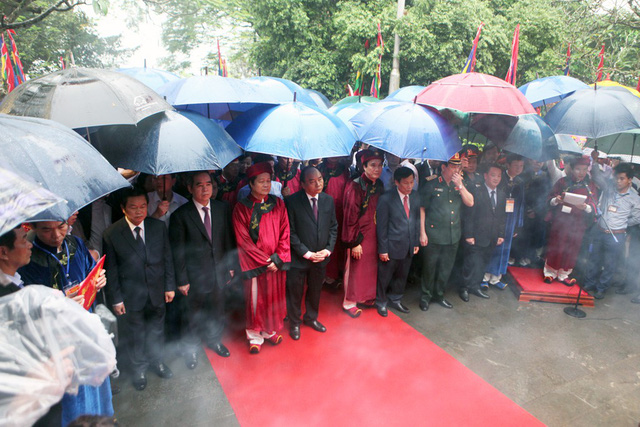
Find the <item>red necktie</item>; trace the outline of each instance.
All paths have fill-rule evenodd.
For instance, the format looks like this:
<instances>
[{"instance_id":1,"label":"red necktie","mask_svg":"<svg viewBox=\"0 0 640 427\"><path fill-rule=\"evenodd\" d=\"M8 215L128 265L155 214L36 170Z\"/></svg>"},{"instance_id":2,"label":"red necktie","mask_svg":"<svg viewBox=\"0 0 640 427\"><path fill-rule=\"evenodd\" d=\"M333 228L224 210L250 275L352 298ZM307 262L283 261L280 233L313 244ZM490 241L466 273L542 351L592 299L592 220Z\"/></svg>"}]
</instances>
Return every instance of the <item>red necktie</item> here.
<instances>
[{"instance_id":1,"label":"red necktie","mask_svg":"<svg viewBox=\"0 0 640 427\"><path fill-rule=\"evenodd\" d=\"M405 195L403 205L404 203L404 208L407 218L409 218L410 209L409 208L409 202L408 197L409 196Z\"/></svg>"},{"instance_id":2,"label":"red necktie","mask_svg":"<svg viewBox=\"0 0 640 427\"><path fill-rule=\"evenodd\" d=\"M312 208L314 216L317 222L318 216L318 209L317 204L317 200L314 196L314 198L311 198L312 204Z\"/></svg>"}]
</instances>

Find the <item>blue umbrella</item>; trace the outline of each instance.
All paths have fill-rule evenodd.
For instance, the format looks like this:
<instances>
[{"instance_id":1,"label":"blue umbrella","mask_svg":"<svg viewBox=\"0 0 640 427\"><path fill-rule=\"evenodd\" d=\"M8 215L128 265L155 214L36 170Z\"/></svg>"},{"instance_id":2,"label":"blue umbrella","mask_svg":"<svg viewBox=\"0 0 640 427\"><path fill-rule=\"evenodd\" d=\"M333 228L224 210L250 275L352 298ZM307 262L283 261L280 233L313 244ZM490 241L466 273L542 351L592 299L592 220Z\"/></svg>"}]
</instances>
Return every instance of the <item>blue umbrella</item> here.
<instances>
[{"instance_id":1,"label":"blue umbrella","mask_svg":"<svg viewBox=\"0 0 640 427\"><path fill-rule=\"evenodd\" d=\"M434 111L415 103L405 102L389 101L375 104L355 116L351 120L361 141L402 158L419 159L429 159L447 161L457 152L461 149L461 143L456 131L447 121Z\"/></svg>"},{"instance_id":2,"label":"blue umbrella","mask_svg":"<svg viewBox=\"0 0 640 427\"><path fill-rule=\"evenodd\" d=\"M273 107L252 110L241 116L226 129L245 151L269 154L303 160L309 160L319 158L348 156L355 142L355 136L348 126L333 114L321 109L298 102L293 102Z\"/></svg>"},{"instance_id":3,"label":"blue umbrella","mask_svg":"<svg viewBox=\"0 0 640 427\"><path fill-rule=\"evenodd\" d=\"M126 74L136 79L157 92L159 88L169 82L173 81L180 80L180 77L170 72L158 69L142 67L132 67L128 68L120 68L115 71Z\"/></svg>"},{"instance_id":4,"label":"blue umbrella","mask_svg":"<svg viewBox=\"0 0 640 427\"><path fill-rule=\"evenodd\" d=\"M317 107L318 105L314 99L308 94L308 92L296 83L287 79L265 76L247 78L245 82L255 86L266 90L269 94L277 99L279 103L291 102L296 94L296 101L312 106Z\"/></svg>"},{"instance_id":5,"label":"blue umbrella","mask_svg":"<svg viewBox=\"0 0 640 427\"><path fill-rule=\"evenodd\" d=\"M328 98L325 95L318 91L311 89L305 89L306 93L313 99L316 105L322 109L329 109L332 105Z\"/></svg>"},{"instance_id":6,"label":"blue umbrella","mask_svg":"<svg viewBox=\"0 0 640 427\"><path fill-rule=\"evenodd\" d=\"M118 189L129 185L96 149L75 132L58 123L48 120L25 117L17 117L0 114L0 152L3 153L2 165L29 177L53 193L67 200L68 204L58 204L33 217L37 221L66 220L77 210L99 198Z\"/></svg>"},{"instance_id":7,"label":"blue umbrella","mask_svg":"<svg viewBox=\"0 0 640 427\"><path fill-rule=\"evenodd\" d=\"M385 100L406 101L413 101L416 96L426 88L426 86L413 85L409 86L403 87L391 93Z\"/></svg>"},{"instance_id":8,"label":"blue umbrella","mask_svg":"<svg viewBox=\"0 0 640 427\"><path fill-rule=\"evenodd\" d=\"M549 104L557 102L563 99L578 90L585 89L590 86L577 79L567 76L549 76L532 81L518 88L520 91L534 107L538 107L544 104Z\"/></svg>"},{"instance_id":9,"label":"blue umbrella","mask_svg":"<svg viewBox=\"0 0 640 427\"><path fill-rule=\"evenodd\" d=\"M373 103L365 102L356 103L336 105L330 108L329 111L339 117L342 121L346 123L350 126L353 126L350 121L354 116L364 110Z\"/></svg>"},{"instance_id":10,"label":"blue umbrella","mask_svg":"<svg viewBox=\"0 0 640 427\"><path fill-rule=\"evenodd\" d=\"M242 150L222 127L203 116L189 112L175 112L169 111L143 120L136 126L114 126L101 128L91 140L92 144L115 166L156 175L199 170L220 170L233 160L242 154Z\"/></svg>"}]
</instances>

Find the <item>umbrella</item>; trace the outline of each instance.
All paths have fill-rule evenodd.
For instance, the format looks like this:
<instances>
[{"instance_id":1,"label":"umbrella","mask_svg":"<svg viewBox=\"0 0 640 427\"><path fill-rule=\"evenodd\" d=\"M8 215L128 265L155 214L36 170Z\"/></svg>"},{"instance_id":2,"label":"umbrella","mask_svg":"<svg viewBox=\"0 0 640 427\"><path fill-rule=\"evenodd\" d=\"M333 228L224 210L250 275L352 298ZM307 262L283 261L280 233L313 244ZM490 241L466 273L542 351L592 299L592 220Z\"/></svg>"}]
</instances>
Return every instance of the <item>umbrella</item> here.
<instances>
[{"instance_id":1,"label":"umbrella","mask_svg":"<svg viewBox=\"0 0 640 427\"><path fill-rule=\"evenodd\" d=\"M318 91L310 89L305 89L306 93L313 99L316 105L317 106L323 109L329 109L332 105L328 98L323 94Z\"/></svg>"},{"instance_id":2,"label":"umbrella","mask_svg":"<svg viewBox=\"0 0 640 427\"><path fill-rule=\"evenodd\" d=\"M536 107L557 102L572 94L577 90L588 88L588 85L577 79L567 76L549 76L532 81L520 87L520 91L534 107Z\"/></svg>"},{"instance_id":3,"label":"umbrella","mask_svg":"<svg viewBox=\"0 0 640 427\"><path fill-rule=\"evenodd\" d=\"M378 103L353 117L351 120L361 141L402 158L417 159L429 159L447 161L462 148L455 129L444 119L435 112L418 104L406 102L388 101Z\"/></svg>"},{"instance_id":4,"label":"umbrella","mask_svg":"<svg viewBox=\"0 0 640 427\"><path fill-rule=\"evenodd\" d=\"M635 129L629 131L599 138L597 140L593 139L588 139L584 147L596 148L600 151L604 152L611 156L619 156L623 161L640 164L640 129Z\"/></svg>"},{"instance_id":5,"label":"umbrella","mask_svg":"<svg viewBox=\"0 0 640 427\"><path fill-rule=\"evenodd\" d=\"M408 86L398 89L390 94L385 100L406 101L413 101L417 95L425 89L425 86L414 85Z\"/></svg>"},{"instance_id":6,"label":"umbrella","mask_svg":"<svg viewBox=\"0 0 640 427\"><path fill-rule=\"evenodd\" d=\"M346 104L359 103L374 103L379 102L379 99L374 97L368 96L348 96L335 103L334 106L338 106Z\"/></svg>"},{"instance_id":7,"label":"umbrella","mask_svg":"<svg viewBox=\"0 0 640 427\"><path fill-rule=\"evenodd\" d=\"M536 113L534 109L524 95L512 85L496 77L479 73L464 73L450 76L439 80L426 87L417 97L416 103L435 107L439 109L445 108L452 109L467 113L477 113L498 114L516 116L522 114Z\"/></svg>"},{"instance_id":8,"label":"umbrella","mask_svg":"<svg viewBox=\"0 0 640 427\"><path fill-rule=\"evenodd\" d=\"M50 192L28 178L12 172L4 168L0 167L0 236L11 230L23 222L45 210L59 203L66 201Z\"/></svg>"},{"instance_id":9,"label":"umbrella","mask_svg":"<svg viewBox=\"0 0 640 427\"><path fill-rule=\"evenodd\" d=\"M157 93L134 78L114 71L74 67L49 74L37 79L27 81L8 94L0 106L0 112L17 116L28 116L54 120L73 129L116 124L134 124L146 117L172 108Z\"/></svg>"},{"instance_id":10,"label":"umbrella","mask_svg":"<svg viewBox=\"0 0 640 427\"><path fill-rule=\"evenodd\" d=\"M225 130L213 121L195 113L169 111L144 119L136 126L113 126L101 128L92 140L92 144L115 166L156 175L199 170L220 170L237 157L241 155L242 151Z\"/></svg>"},{"instance_id":11,"label":"umbrella","mask_svg":"<svg viewBox=\"0 0 640 427\"><path fill-rule=\"evenodd\" d=\"M335 115L327 111L298 102L293 102L274 107L253 110L241 116L226 129L245 151L263 153L292 158L300 160L308 160L320 158L348 156L356 140L352 130Z\"/></svg>"},{"instance_id":12,"label":"umbrella","mask_svg":"<svg viewBox=\"0 0 640 427\"><path fill-rule=\"evenodd\" d=\"M332 106L329 111L336 115L342 120L350 126L352 126L350 119L363 110L374 103L361 98L361 102L347 103Z\"/></svg>"},{"instance_id":13,"label":"umbrella","mask_svg":"<svg viewBox=\"0 0 640 427\"><path fill-rule=\"evenodd\" d=\"M557 134L577 135L593 139L640 128L640 99L625 91L611 90L585 89L576 92L571 96L561 101L551 108L544 119Z\"/></svg>"},{"instance_id":14,"label":"umbrella","mask_svg":"<svg viewBox=\"0 0 640 427\"><path fill-rule=\"evenodd\" d=\"M67 200L68 204L58 204L36 215L32 219L38 221L56 221L65 220L82 207L105 195L123 187L129 186L128 182L104 159L100 153L75 132L58 123L44 119L16 117L0 114L0 150L3 154L2 165L14 171L18 171L34 180L53 193Z\"/></svg>"},{"instance_id":15,"label":"umbrella","mask_svg":"<svg viewBox=\"0 0 640 427\"><path fill-rule=\"evenodd\" d=\"M157 92L160 87L171 81L180 80L180 77L170 72L158 69L142 67L133 67L129 68L120 68L115 71L126 74L136 79Z\"/></svg>"},{"instance_id":16,"label":"umbrella","mask_svg":"<svg viewBox=\"0 0 640 427\"><path fill-rule=\"evenodd\" d=\"M317 107L317 103L308 93L306 89L304 89L295 82L282 78L263 76L249 78L243 81L266 90L269 94L277 99L279 103L292 102L295 94L296 94L296 101L312 106Z\"/></svg>"},{"instance_id":17,"label":"umbrella","mask_svg":"<svg viewBox=\"0 0 640 427\"><path fill-rule=\"evenodd\" d=\"M597 89L612 89L625 90L629 92L638 97L640 97L640 92L632 87L626 86L608 79L598 82L597 83ZM595 84L592 84L591 87L595 87Z\"/></svg>"}]
</instances>

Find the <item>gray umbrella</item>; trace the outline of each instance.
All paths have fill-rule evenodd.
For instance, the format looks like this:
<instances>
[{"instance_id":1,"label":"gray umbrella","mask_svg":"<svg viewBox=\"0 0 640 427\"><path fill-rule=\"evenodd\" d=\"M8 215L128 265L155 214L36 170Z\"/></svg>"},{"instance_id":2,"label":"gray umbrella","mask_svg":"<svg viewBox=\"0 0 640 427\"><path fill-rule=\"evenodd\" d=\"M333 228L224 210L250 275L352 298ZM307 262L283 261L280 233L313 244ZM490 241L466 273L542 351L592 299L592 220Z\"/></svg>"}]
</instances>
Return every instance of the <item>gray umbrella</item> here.
<instances>
[{"instance_id":1,"label":"gray umbrella","mask_svg":"<svg viewBox=\"0 0 640 427\"><path fill-rule=\"evenodd\" d=\"M37 79L27 81L8 94L0 106L0 113L49 119L56 121L74 129L117 124L135 124L146 117L172 108L162 97L139 81L125 74L106 70L83 68L71 68L49 74Z\"/></svg>"},{"instance_id":2,"label":"gray umbrella","mask_svg":"<svg viewBox=\"0 0 640 427\"><path fill-rule=\"evenodd\" d=\"M37 221L56 220L66 220L77 210L108 193L129 185L127 181L104 159L100 153L75 132L53 121L33 118L16 117L0 114L0 154L1 164L14 171L18 171L32 179L54 194L67 200L68 204L58 204L30 218Z\"/></svg>"}]
</instances>

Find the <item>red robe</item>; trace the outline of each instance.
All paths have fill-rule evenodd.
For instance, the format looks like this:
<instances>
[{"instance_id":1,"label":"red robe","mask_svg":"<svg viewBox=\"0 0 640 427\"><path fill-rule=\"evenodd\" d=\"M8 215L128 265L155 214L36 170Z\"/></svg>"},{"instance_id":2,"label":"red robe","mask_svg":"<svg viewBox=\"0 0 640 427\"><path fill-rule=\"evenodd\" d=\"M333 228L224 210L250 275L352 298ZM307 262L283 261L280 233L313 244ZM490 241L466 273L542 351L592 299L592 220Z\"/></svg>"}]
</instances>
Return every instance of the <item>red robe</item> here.
<instances>
[{"instance_id":1,"label":"red robe","mask_svg":"<svg viewBox=\"0 0 640 427\"><path fill-rule=\"evenodd\" d=\"M359 178L348 183L345 191L343 208L344 210L343 219L342 240L347 248L352 248L360 244L363 250L361 258L357 260L350 256L350 251L347 255L344 281L347 289L346 299L351 301L362 302L375 299L376 293L378 255L377 250L377 238L375 216L378 199L384 188L381 181L377 179L375 186L364 174ZM363 206L366 196L366 188L371 191L368 205L362 214Z\"/></svg>"},{"instance_id":2,"label":"red robe","mask_svg":"<svg viewBox=\"0 0 640 427\"><path fill-rule=\"evenodd\" d=\"M276 165L275 172L276 181L282 183L282 191L286 188L290 188L290 195L298 191L302 188L300 178L300 170L298 169L293 170L293 169L288 172L282 172Z\"/></svg>"},{"instance_id":3,"label":"red robe","mask_svg":"<svg viewBox=\"0 0 640 427\"><path fill-rule=\"evenodd\" d=\"M277 197L269 196L262 205L257 199L250 195L246 198L238 201L234 209L232 219L237 241L239 259L245 286L246 316L247 330L270 332L282 330L283 320L286 315L286 303L285 294L286 272L291 261L289 220L284 202ZM258 238L255 243L250 231L253 211L255 205L272 208L267 212L263 213L259 220ZM257 278L258 294L255 316L253 311L252 278ZM273 260L278 267L278 272L266 272L266 267Z\"/></svg>"},{"instance_id":4,"label":"red robe","mask_svg":"<svg viewBox=\"0 0 640 427\"><path fill-rule=\"evenodd\" d=\"M584 183L575 184L569 178L565 177L557 181L548 197L548 201L565 192L570 192L587 196L586 203L592 207L592 214L573 207L570 213L561 212L562 204L550 208L549 214L551 219L551 225L548 237L546 264L556 270L560 269L567 270L574 269L585 232L593 220L598 196L598 188L590 181L588 185L591 192L591 197Z\"/></svg>"}]
</instances>

